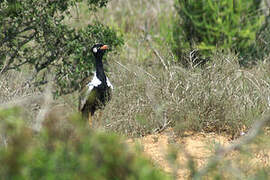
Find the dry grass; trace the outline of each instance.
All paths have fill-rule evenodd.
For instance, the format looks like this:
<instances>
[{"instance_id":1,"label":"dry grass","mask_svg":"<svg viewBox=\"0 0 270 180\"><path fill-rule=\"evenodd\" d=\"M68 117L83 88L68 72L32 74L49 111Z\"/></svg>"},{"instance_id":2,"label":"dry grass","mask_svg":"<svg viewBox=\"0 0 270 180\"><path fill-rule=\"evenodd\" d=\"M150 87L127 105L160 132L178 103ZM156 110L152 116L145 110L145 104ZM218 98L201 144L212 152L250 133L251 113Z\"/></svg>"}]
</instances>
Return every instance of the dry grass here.
<instances>
[{"instance_id":1,"label":"dry grass","mask_svg":"<svg viewBox=\"0 0 270 180\"><path fill-rule=\"evenodd\" d=\"M60 110L57 114L65 116L63 118L57 117L60 119L66 118L69 113L75 112L75 108L76 104L74 95L64 96L56 100L52 99L52 90L51 85L45 86L45 89L36 88L27 83L31 77L28 73L23 71L22 72L10 71L9 72L0 76L0 109L7 109L15 106L23 109L24 115L23 120L27 123L29 127L35 130L40 129L40 126L44 119L51 114L56 113L55 109ZM65 108L58 108L63 107Z\"/></svg>"},{"instance_id":2,"label":"dry grass","mask_svg":"<svg viewBox=\"0 0 270 180\"><path fill-rule=\"evenodd\" d=\"M0 108L6 108L14 106L19 106L24 108L29 117L29 119L34 119L35 116L40 106L39 106L43 99L39 92L36 88L30 87L30 86L27 82L28 78L30 78L26 72L22 72L10 71L8 72L0 75Z\"/></svg>"},{"instance_id":3,"label":"dry grass","mask_svg":"<svg viewBox=\"0 0 270 180\"><path fill-rule=\"evenodd\" d=\"M210 132L226 133L231 134L233 138L237 137L249 127L252 123L269 109L269 90L270 80L267 75L269 72L264 68L270 65L265 62L260 64L252 69L242 69L237 63L236 57L232 55L225 56L221 54L216 56L216 61L207 65L204 69L197 68L186 70L176 65L169 65L166 60L167 65L163 66L157 56L155 60L158 64L148 67L144 67L140 63L134 64L132 61L128 62L125 61L120 64L115 60L110 66L112 71L110 75L111 81L115 84L115 89L112 102L106 107L104 115L105 125L111 129L126 134L140 136L153 132L158 128L162 128L166 124L171 123L180 135L188 130ZM112 58L117 60L117 57Z\"/></svg>"}]
</instances>

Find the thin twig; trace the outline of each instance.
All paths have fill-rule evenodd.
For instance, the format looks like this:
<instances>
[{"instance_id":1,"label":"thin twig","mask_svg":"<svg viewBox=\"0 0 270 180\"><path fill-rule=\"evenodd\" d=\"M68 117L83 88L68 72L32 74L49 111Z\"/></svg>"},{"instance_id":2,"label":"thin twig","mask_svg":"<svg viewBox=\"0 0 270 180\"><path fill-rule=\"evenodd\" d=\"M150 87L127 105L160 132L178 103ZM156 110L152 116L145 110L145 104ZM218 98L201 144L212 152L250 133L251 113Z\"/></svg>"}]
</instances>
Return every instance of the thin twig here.
<instances>
[{"instance_id":1,"label":"thin twig","mask_svg":"<svg viewBox=\"0 0 270 180\"><path fill-rule=\"evenodd\" d=\"M153 47L150 41L151 41L151 37L149 37L145 39L147 40L150 47L153 51L154 53L158 58L161 62L165 69L168 70L169 69L165 62L165 61L161 56L157 50Z\"/></svg>"},{"instance_id":2,"label":"thin twig","mask_svg":"<svg viewBox=\"0 0 270 180\"><path fill-rule=\"evenodd\" d=\"M36 118L36 121L34 125L33 124L33 129L37 132L41 131L42 123L45 118L46 113L48 112L51 104L53 100L52 91L52 79L54 79L50 76L48 77L49 81L48 86L46 88L44 94L44 101L43 105L38 114Z\"/></svg>"},{"instance_id":3,"label":"thin twig","mask_svg":"<svg viewBox=\"0 0 270 180\"><path fill-rule=\"evenodd\" d=\"M118 64L118 65L122 67L129 72L133 73L136 77L138 75L134 72L130 70L125 66L119 62L115 60L113 61Z\"/></svg>"},{"instance_id":4,"label":"thin twig","mask_svg":"<svg viewBox=\"0 0 270 180\"><path fill-rule=\"evenodd\" d=\"M140 69L144 72L150 77L155 80L157 79L157 78L142 68L141 67L137 67Z\"/></svg>"},{"instance_id":5,"label":"thin twig","mask_svg":"<svg viewBox=\"0 0 270 180\"><path fill-rule=\"evenodd\" d=\"M158 134L159 133L163 132L172 122L173 121L166 121L161 128L158 128L153 131L153 132Z\"/></svg>"},{"instance_id":6,"label":"thin twig","mask_svg":"<svg viewBox=\"0 0 270 180\"><path fill-rule=\"evenodd\" d=\"M151 47L156 56L157 56L163 65L166 70L168 70L168 67L165 62L164 59L163 59L155 48Z\"/></svg>"}]
</instances>

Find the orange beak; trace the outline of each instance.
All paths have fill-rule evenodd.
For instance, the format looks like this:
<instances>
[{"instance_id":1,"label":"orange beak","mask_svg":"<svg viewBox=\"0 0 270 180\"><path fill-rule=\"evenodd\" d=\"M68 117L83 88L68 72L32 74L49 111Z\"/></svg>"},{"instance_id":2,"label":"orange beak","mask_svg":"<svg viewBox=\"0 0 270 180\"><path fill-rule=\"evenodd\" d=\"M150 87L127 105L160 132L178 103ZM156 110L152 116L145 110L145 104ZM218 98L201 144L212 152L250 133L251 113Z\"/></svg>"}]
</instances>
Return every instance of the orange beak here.
<instances>
[{"instance_id":1,"label":"orange beak","mask_svg":"<svg viewBox=\"0 0 270 180\"><path fill-rule=\"evenodd\" d=\"M109 48L108 45L104 45L99 49L103 50L107 50Z\"/></svg>"}]
</instances>

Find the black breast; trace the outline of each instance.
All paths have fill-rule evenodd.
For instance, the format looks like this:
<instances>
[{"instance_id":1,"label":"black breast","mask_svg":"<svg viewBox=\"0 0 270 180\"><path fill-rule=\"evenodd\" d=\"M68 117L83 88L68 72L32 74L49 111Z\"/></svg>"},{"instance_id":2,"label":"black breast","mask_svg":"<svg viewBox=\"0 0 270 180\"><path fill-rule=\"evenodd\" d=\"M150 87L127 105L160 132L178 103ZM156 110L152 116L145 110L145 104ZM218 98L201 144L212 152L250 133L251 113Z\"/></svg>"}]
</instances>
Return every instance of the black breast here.
<instances>
[{"instance_id":1,"label":"black breast","mask_svg":"<svg viewBox=\"0 0 270 180\"><path fill-rule=\"evenodd\" d=\"M111 100L111 88L107 86L108 85L103 83L101 84L97 87L94 87L97 89L98 95L97 100L98 98L99 104L100 102L102 106L105 106L107 102Z\"/></svg>"}]
</instances>

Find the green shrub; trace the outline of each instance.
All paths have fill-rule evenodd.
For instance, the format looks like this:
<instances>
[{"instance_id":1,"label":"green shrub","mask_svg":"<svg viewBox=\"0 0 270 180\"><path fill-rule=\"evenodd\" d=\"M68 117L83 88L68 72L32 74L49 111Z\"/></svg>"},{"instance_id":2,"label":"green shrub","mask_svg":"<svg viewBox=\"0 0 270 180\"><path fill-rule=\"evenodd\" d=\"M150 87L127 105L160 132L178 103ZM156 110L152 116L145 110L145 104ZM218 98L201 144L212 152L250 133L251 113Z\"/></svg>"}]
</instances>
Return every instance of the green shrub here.
<instances>
[{"instance_id":1,"label":"green shrub","mask_svg":"<svg viewBox=\"0 0 270 180\"><path fill-rule=\"evenodd\" d=\"M175 52L184 65L187 65L183 57L188 52L195 49L199 50L200 58L209 58L210 54L218 50L227 51L235 51L238 53L246 52L249 47L255 43L256 35L262 26L264 19L264 17L259 10L261 1L248 0L244 1L240 1L226 0L222 1L208 0L209 1L201 0L178 0L176 3L176 9L179 16L179 20L175 21L174 30L174 36L175 46L173 47Z\"/></svg>"},{"instance_id":2,"label":"green shrub","mask_svg":"<svg viewBox=\"0 0 270 180\"><path fill-rule=\"evenodd\" d=\"M111 50L123 44L123 39L114 30L107 26L103 25L99 22L89 22L83 27L74 27L67 23L67 19L72 20L74 15L73 11L82 0L51 1L43 0L39 1L35 0L27 0L23 1L1 1L0 4L1 9L0 14L0 74L2 74L13 69L20 71L26 69L30 72L32 77L28 77L31 85L40 86L45 84L52 79L55 81L55 90L60 94L67 94L73 92L78 89L82 80L89 75L93 67L93 57L90 48L97 42L109 44ZM89 0L83 4L89 8L88 13L102 7L106 6L108 0ZM54 77L48 78L48 74L53 74Z\"/></svg>"},{"instance_id":3,"label":"green shrub","mask_svg":"<svg viewBox=\"0 0 270 180\"><path fill-rule=\"evenodd\" d=\"M146 160L139 154L130 151L125 143L117 135L108 133L99 133L91 131L81 119L75 116L69 120L60 122L56 119L47 119L43 122L44 127L38 135L34 135L23 123L14 123L23 121L17 114L18 110L13 109L7 110L0 110L0 127L7 129L7 146L0 146L0 163L5 166L0 166L0 178L3 179L101 179L163 179L169 179L162 172L156 169ZM62 127L57 126L62 124Z\"/></svg>"}]
</instances>

